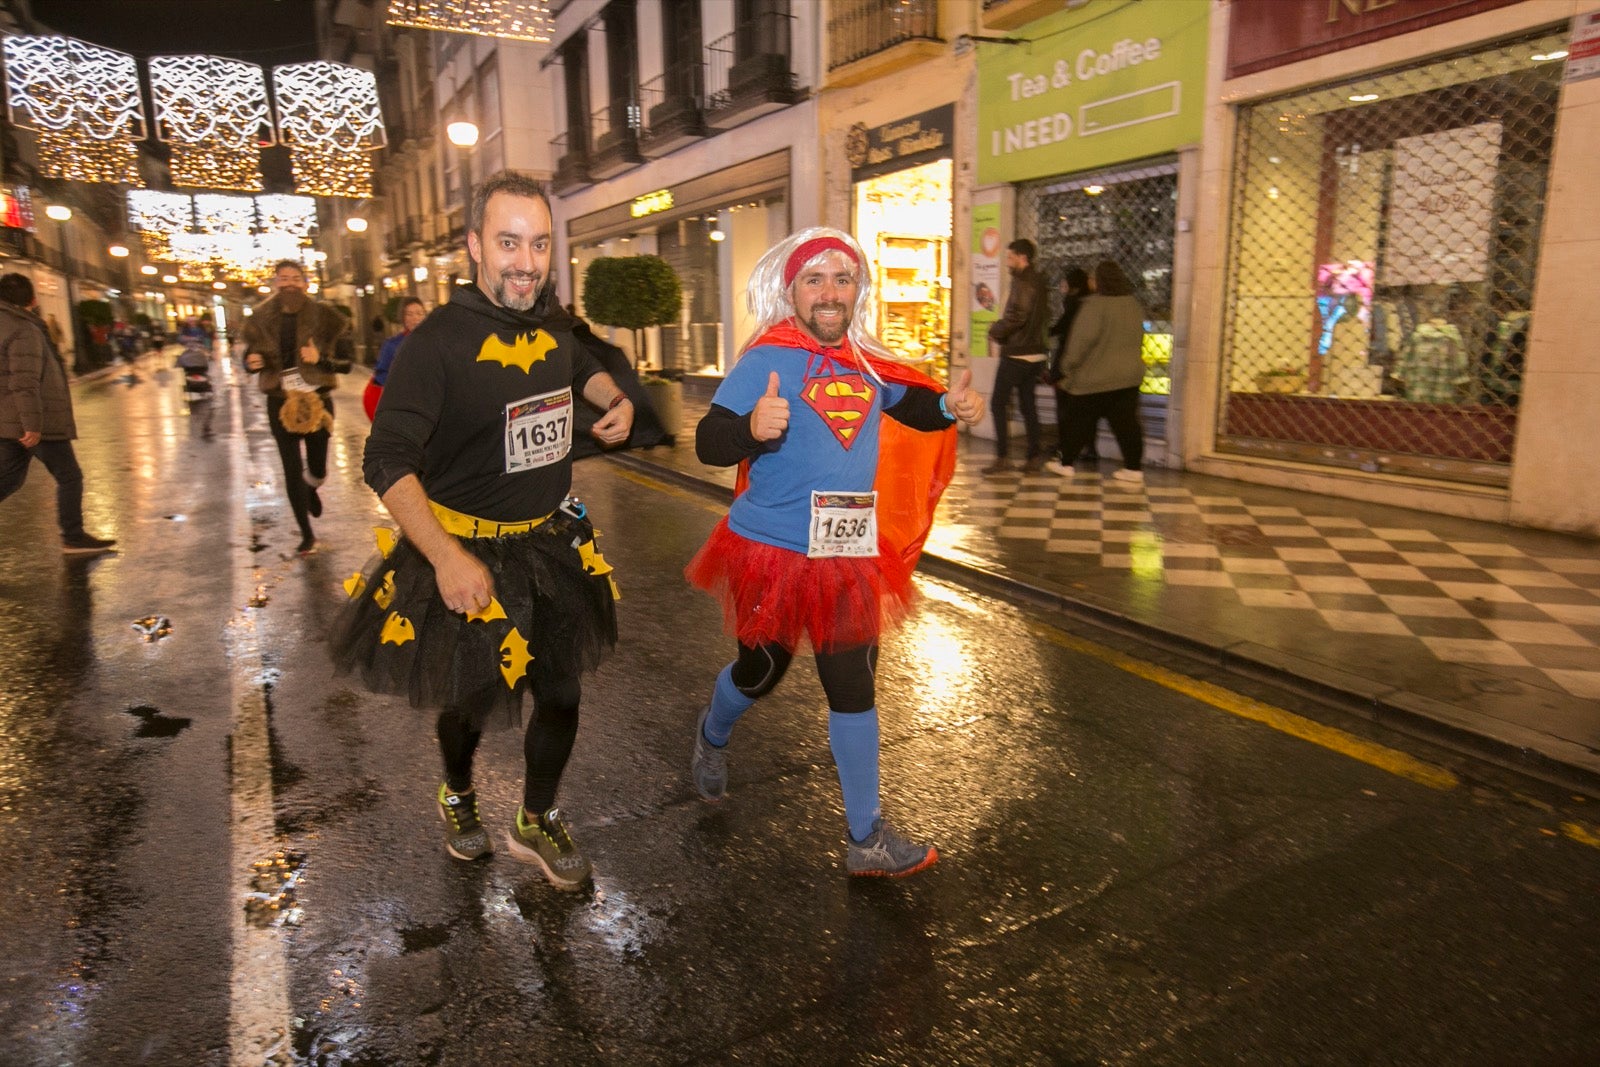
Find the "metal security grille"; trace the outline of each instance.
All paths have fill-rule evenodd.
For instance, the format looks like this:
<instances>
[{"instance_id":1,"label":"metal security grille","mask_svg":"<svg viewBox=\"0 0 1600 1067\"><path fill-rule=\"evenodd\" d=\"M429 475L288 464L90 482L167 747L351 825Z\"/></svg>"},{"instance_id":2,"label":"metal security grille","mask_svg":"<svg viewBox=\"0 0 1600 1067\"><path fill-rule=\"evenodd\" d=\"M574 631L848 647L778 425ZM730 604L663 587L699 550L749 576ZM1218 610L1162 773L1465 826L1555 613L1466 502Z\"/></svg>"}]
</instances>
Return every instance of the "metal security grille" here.
<instances>
[{"instance_id":1,"label":"metal security grille","mask_svg":"<svg viewBox=\"0 0 1600 1067\"><path fill-rule=\"evenodd\" d=\"M1242 108L1234 189L1218 448L1329 465L1498 485L1508 482L1562 64L1547 55L1563 46L1553 33Z\"/></svg>"},{"instance_id":2,"label":"metal security grille","mask_svg":"<svg viewBox=\"0 0 1600 1067\"><path fill-rule=\"evenodd\" d=\"M1034 240L1039 250L1038 266L1046 278L1054 299L1065 268L1076 265L1092 275L1096 264L1103 259L1115 260L1129 277L1147 317L1143 352L1145 367L1143 415L1148 436L1164 437L1165 398L1171 391L1173 260L1176 225L1178 166L1176 160L1158 160L1139 166L1076 174L1020 186L1015 211L1018 234Z\"/></svg>"}]
</instances>

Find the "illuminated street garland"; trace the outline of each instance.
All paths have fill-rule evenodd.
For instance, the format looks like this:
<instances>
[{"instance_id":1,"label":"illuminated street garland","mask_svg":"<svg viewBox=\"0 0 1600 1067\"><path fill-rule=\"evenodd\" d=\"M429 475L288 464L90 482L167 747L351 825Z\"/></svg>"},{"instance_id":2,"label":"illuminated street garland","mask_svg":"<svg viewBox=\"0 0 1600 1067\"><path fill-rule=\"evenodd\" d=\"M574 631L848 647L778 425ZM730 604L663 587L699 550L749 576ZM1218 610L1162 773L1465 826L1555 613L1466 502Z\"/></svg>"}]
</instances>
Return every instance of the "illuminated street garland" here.
<instances>
[{"instance_id":1,"label":"illuminated street garland","mask_svg":"<svg viewBox=\"0 0 1600 1067\"><path fill-rule=\"evenodd\" d=\"M166 260L171 258L170 236L175 233L187 232L193 224L193 201L191 195L148 190L134 190L127 194L129 227L133 232L139 233L147 260Z\"/></svg>"},{"instance_id":2,"label":"illuminated street garland","mask_svg":"<svg viewBox=\"0 0 1600 1067\"><path fill-rule=\"evenodd\" d=\"M255 197L255 203L261 230L268 232L284 232L308 241L318 224L316 201L312 197L286 194L266 194Z\"/></svg>"},{"instance_id":3,"label":"illuminated street garland","mask_svg":"<svg viewBox=\"0 0 1600 1067\"><path fill-rule=\"evenodd\" d=\"M273 264L284 259L304 260L310 250L306 248L317 225L316 201L309 197L275 194L252 197L217 194L194 194L133 191L128 194L130 228L139 233L149 260L174 263L182 280L209 282L219 275L259 285L270 277Z\"/></svg>"},{"instance_id":4,"label":"illuminated street garland","mask_svg":"<svg viewBox=\"0 0 1600 1067\"><path fill-rule=\"evenodd\" d=\"M219 194L196 194L194 198L195 214L195 231L202 234L247 236L254 230L256 223L256 207L254 199L250 197Z\"/></svg>"},{"instance_id":5,"label":"illuminated street garland","mask_svg":"<svg viewBox=\"0 0 1600 1067\"><path fill-rule=\"evenodd\" d=\"M372 196L372 163L368 153L385 146L386 140L374 74L355 67L319 61L273 67L273 83L277 103L279 140L290 148L297 190L304 194L349 197Z\"/></svg>"},{"instance_id":6,"label":"illuminated street garland","mask_svg":"<svg viewBox=\"0 0 1600 1067\"><path fill-rule=\"evenodd\" d=\"M273 144L273 129L263 70L257 65L213 56L183 55L152 57L148 64L157 139L172 146L170 170L174 184L255 191L264 188L259 169L261 144Z\"/></svg>"},{"instance_id":7,"label":"illuminated street garland","mask_svg":"<svg viewBox=\"0 0 1600 1067\"><path fill-rule=\"evenodd\" d=\"M546 0L390 0L385 21L392 25L543 43L550 42L553 25Z\"/></svg>"},{"instance_id":8,"label":"illuminated street garland","mask_svg":"<svg viewBox=\"0 0 1600 1067\"><path fill-rule=\"evenodd\" d=\"M147 135L136 62L132 56L64 36L5 36L4 41L8 110L12 123L38 132L38 152L43 172L50 177L89 182L120 182L142 188L135 143Z\"/></svg>"}]
</instances>

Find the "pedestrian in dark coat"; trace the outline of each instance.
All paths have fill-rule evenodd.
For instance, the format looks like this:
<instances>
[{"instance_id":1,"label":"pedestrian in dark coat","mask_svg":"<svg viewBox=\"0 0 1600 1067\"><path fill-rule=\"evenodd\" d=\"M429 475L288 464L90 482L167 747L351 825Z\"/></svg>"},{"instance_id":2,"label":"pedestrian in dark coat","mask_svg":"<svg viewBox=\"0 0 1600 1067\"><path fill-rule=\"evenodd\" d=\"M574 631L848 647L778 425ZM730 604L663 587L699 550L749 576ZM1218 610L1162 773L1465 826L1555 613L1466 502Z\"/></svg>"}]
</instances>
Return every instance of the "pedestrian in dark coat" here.
<instances>
[{"instance_id":1,"label":"pedestrian in dark coat","mask_svg":"<svg viewBox=\"0 0 1600 1067\"><path fill-rule=\"evenodd\" d=\"M40 459L57 483L58 520L66 554L108 551L116 541L92 536L85 532L82 507L83 479L72 444L77 435L66 367L44 321L37 314L33 283L26 275L11 273L0 276L0 500L6 499L23 484L32 458Z\"/></svg>"}]
</instances>

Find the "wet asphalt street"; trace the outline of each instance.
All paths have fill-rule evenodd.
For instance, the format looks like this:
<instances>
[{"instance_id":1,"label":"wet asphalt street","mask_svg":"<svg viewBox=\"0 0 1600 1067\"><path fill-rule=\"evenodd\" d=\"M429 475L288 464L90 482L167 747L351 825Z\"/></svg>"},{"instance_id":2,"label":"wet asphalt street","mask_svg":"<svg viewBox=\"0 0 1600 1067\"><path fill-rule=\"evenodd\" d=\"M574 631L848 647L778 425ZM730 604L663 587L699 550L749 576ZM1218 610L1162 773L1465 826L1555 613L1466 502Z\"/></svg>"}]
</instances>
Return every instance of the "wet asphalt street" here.
<instances>
[{"instance_id":1,"label":"wet asphalt street","mask_svg":"<svg viewBox=\"0 0 1600 1067\"><path fill-rule=\"evenodd\" d=\"M597 872L592 890L562 894L506 855L468 866L445 855L434 797L440 774L430 715L331 675L322 639L383 515L360 479L360 376L342 388L319 552L301 559L258 396L223 386L210 440L183 407L174 375L146 362L138 383L86 382L76 390L91 531L119 538L119 554L63 564L43 468L0 511L0 819L8 854L0 907L0 1064L1434 1064L1600 1063L1600 802L1482 765L1153 650L924 577L922 610L885 647L879 675L885 813L905 831L938 844L941 863L910 880L850 882L821 691L805 658L735 732L729 800L703 805L686 777L693 718L731 649L714 604L685 587L680 570L721 513L716 501L602 459L579 465L577 480L623 586L618 654L585 684L584 720L560 802ZM477 764L484 819L500 830L520 796L521 736L487 735Z\"/></svg>"}]
</instances>

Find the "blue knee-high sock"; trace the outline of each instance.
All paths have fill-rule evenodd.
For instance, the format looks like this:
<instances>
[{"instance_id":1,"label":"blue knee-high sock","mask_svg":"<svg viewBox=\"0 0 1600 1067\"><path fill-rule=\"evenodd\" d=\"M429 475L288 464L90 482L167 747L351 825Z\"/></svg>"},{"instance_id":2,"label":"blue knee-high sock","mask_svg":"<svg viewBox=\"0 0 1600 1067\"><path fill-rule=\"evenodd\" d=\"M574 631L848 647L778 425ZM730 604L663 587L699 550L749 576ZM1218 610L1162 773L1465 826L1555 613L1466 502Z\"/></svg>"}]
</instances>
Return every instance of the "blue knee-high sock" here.
<instances>
[{"instance_id":1,"label":"blue knee-high sock","mask_svg":"<svg viewBox=\"0 0 1600 1067\"><path fill-rule=\"evenodd\" d=\"M730 662L717 676L708 715L703 730L704 737L714 746L721 747L728 745L735 722L754 704L754 699L741 692L732 681L733 666Z\"/></svg>"},{"instance_id":2,"label":"blue knee-high sock","mask_svg":"<svg viewBox=\"0 0 1600 1067\"><path fill-rule=\"evenodd\" d=\"M879 723L877 708L858 713L840 713L829 711L829 739L840 781L850 835L857 841L864 840L871 832L880 814L879 781Z\"/></svg>"}]
</instances>

